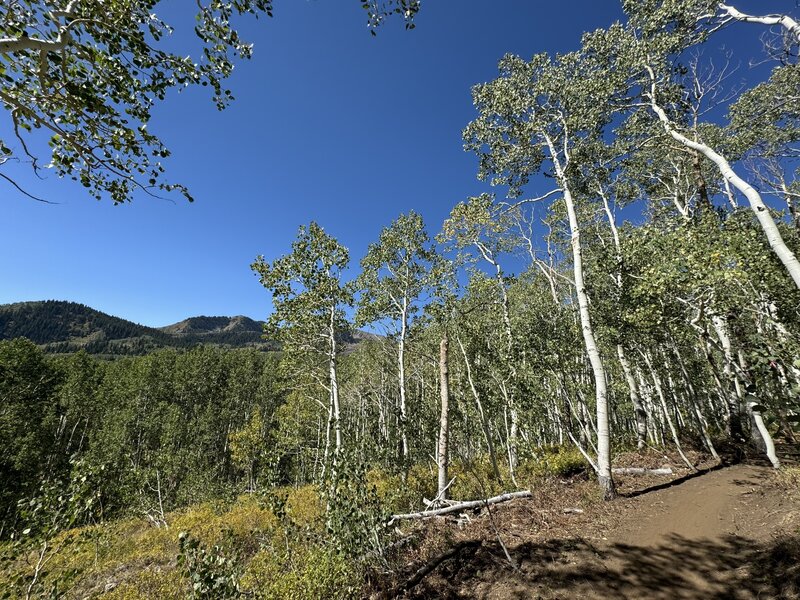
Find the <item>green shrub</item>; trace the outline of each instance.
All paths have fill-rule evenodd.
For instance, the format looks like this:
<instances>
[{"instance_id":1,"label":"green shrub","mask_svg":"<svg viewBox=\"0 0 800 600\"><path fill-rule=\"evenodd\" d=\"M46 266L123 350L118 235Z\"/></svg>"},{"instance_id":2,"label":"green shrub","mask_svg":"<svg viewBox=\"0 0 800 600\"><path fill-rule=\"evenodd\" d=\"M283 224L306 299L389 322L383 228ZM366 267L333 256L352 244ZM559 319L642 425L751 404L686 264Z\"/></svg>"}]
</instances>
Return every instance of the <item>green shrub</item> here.
<instances>
[{"instance_id":1,"label":"green shrub","mask_svg":"<svg viewBox=\"0 0 800 600\"><path fill-rule=\"evenodd\" d=\"M289 598L296 600L316 600L322 598L334 600L342 600L357 597L360 586L360 577L353 567L351 562L333 549L313 545L293 548L290 555L278 556L270 549L263 549L253 557L242 576L240 581L242 592L260 600L281 600Z\"/></svg>"},{"instance_id":2,"label":"green shrub","mask_svg":"<svg viewBox=\"0 0 800 600\"><path fill-rule=\"evenodd\" d=\"M588 465L585 459L577 449L569 446L551 446L543 448L540 456L524 460L518 467L518 478L525 480L547 477L569 477L586 471Z\"/></svg>"},{"instance_id":3,"label":"green shrub","mask_svg":"<svg viewBox=\"0 0 800 600\"><path fill-rule=\"evenodd\" d=\"M179 548L178 563L189 583L190 597L194 600L225 600L241 597L238 582L241 561L236 551L226 551L221 545L216 545L210 548L206 547L186 532L180 532L179 537Z\"/></svg>"}]
</instances>

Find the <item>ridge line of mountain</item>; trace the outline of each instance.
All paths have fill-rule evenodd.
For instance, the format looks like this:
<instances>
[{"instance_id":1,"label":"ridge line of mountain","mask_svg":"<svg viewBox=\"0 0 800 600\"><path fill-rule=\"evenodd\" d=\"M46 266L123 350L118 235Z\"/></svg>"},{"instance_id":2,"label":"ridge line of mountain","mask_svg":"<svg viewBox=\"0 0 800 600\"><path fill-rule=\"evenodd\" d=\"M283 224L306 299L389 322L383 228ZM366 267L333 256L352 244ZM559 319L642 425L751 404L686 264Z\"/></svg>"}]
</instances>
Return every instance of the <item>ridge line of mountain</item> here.
<instances>
[{"instance_id":1,"label":"ridge line of mountain","mask_svg":"<svg viewBox=\"0 0 800 600\"><path fill-rule=\"evenodd\" d=\"M199 343L228 347L255 347L266 350L275 349L275 344L262 338L263 323L242 315L232 317L216 316L203 316L191 317L163 327L151 327L108 314L83 304L61 300L41 300L0 305L0 340L24 337L39 345L47 352L62 353L84 349L91 354L112 355L144 354L163 347L188 347Z\"/></svg>"}]
</instances>

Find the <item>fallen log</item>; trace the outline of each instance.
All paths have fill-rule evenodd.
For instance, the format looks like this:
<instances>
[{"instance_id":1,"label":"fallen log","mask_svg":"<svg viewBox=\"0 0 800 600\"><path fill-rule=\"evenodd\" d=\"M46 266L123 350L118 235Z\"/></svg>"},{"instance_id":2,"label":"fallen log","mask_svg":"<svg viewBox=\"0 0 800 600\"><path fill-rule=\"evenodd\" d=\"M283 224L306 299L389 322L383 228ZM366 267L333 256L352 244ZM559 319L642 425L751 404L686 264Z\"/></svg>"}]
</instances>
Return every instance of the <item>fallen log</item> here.
<instances>
[{"instance_id":1,"label":"fallen log","mask_svg":"<svg viewBox=\"0 0 800 600\"><path fill-rule=\"evenodd\" d=\"M411 513L393 515L389 520L388 525L392 525L395 521L409 519L416 519L432 517L466 510L473 509L508 501L517 498L530 497L532 493L528 490L508 493L486 499L455 503L449 506L442 508Z\"/></svg>"},{"instance_id":2,"label":"fallen log","mask_svg":"<svg viewBox=\"0 0 800 600\"><path fill-rule=\"evenodd\" d=\"M613 468L611 473L626 475L641 475L645 474L652 475L669 475L673 474L673 470L670 468L648 469L644 468Z\"/></svg>"}]
</instances>

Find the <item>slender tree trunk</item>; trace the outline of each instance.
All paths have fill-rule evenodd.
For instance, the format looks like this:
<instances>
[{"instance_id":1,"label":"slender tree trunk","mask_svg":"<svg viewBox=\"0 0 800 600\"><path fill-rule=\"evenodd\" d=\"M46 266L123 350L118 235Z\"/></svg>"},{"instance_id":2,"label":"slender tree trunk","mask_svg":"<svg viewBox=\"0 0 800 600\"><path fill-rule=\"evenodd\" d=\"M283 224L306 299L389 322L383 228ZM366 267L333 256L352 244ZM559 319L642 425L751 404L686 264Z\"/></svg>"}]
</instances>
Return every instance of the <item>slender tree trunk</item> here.
<instances>
[{"instance_id":1,"label":"slender tree trunk","mask_svg":"<svg viewBox=\"0 0 800 600\"><path fill-rule=\"evenodd\" d=\"M800 262L795 255L787 246L779 230L759 192L737 174L724 157L705 144L693 141L675 130L666 113L656 102L656 90L655 77L651 68L647 67L651 77L650 105L652 109L657 115L666 131L673 139L690 148L699 152L716 165L724 179L728 181L747 198L751 208L765 233L771 247L790 275L796 285L800 290Z\"/></svg>"},{"instance_id":2,"label":"slender tree trunk","mask_svg":"<svg viewBox=\"0 0 800 600\"><path fill-rule=\"evenodd\" d=\"M637 449L641 450L646 446L647 424L647 415L640 398L638 388L625 353L623 346L620 342L617 346L617 355L627 383L636 421L637 441ZM615 280L619 293L623 294L622 261L622 252L618 229L615 222L615 218L611 210L608 200L601 187L600 192L603 202L605 211L614 242L617 265L617 271L615 275Z\"/></svg>"},{"instance_id":3,"label":"slender tree trunk","mask_svg":"<svg viewBox=\"0 0 800 600\"><path fill-rule=\"evenodd\" d=\"M582 252L579 227L572 194L552 140L545 136L566 206L570 227L573 258L573 271L582 332L587 353L594 377L596 400L598 454L597 459L597 475L604 500L614 499L616 493L611 471L610 440L606 377L605 370L595 339L589 312L589 299L584 280Z\"/></svg>"},{"instance_id":4,"label":"slender tree trunk","mask_svg":"<svg viewBox=\"0 0 800 600\"><path fill-rule=\"evenodd\" d=\"M446 499L446 488L449 482L448 474L449 460L449 376L448 353L448 338L446 333L440 342L439 365L440 400L441 404L439 437L438 442L438 497L442 500Z\"/></svg>"},{"instance_id":5,"label":"slender tree trunk","mask_svg":"<svg viewBox=\"0 0 800 600\"><path fill-rule=\"evenodd\" d=\"M646 446L647 428L647 413L642 402L639 392L638 386L625 353L622 345L618 343L617 348L618 358L628 385L630 396L634 409L637 437L637 449L641 450Z\"/></svg>"},{"instance_id":6,"label":"slender tree trunk","mask_svg":"<svg viewBox=\"0 0 800 600\"><path fill-rule=\"evenodd\" d=\"M409 452L409 448L407 434L407 407L406 400L407 390L405 367L405 349L407 326L408 299L404 296L402 305L401 322L401 329L398 344L398 375L400 406L400 431L402 443L402 453L404 462L408 462Z\"/></svg>"},{"instance_id":7,"label":"slender tree trunk","mask_svg":"<svg viewBox=\"0 0 800 600\"><path fill-rule=\"evenodd\" d=\"M776 454L774 442L760 412L757 408L758 404L754 395L748 395L745 400L747 409L752 423L753 437L754 441L766 455L775 469L780 468L780 462ZM738 355L740 368L745 374L749 371L743 353L740 348Z\"/></svg>"},{"instance_id":8,"label":"slender tree trunk","mask_svg":"<svg viewBox=\"0 0 800 600\"><path fill-rule=\"evenodd\" d=\"M495 279L500 293L503 324L506 342L503 360L503 367L505 380L501 382L502 391L511 419L511 426L507 441L509 461L509 467L513 481L513 473L517 463L517 447L518 415L513 396L507 389L506 380L516 380L516 370L513 360L512 352L513 348L513 334L510 313L510 306L505 282L500 264L492 253L480 242L477 246L484 259L495 269Z\"/></svg>"},{"instance_id":9,"label":"slender tree trunk","mask_svg":"<svg viewBox=\"0 0 800 600\"><path fill-rule=\"evenodd\" d=\"M773 466L778 469L780 464L775 452L774 443L759 411L753 409L758 405L753 396L746 398L739 381L739 377L736 372L738 366L734 364L734 357L727 322L723 317L716 315L711 319L723 350L725 358L725 372L733 381L739 403L745 407L752 422L751 436L756 446L765 453ZM742 372L746 372L746 367L743 356L739 354L740 363L738 367Z\"/></svg>"},{"instance_id":10,"label":"slender tree trunk","mask_svg":"<svg viewBox=\"0 0 800 600\"><path fill-rule=\"evenodd\" d=\"M654 367L648 354L641 353L650 371L653 383L662 408L663 414L672 435L673 441L679 454L684 462L692 471L696 471L695 467L688 459L684 453L679 439L677 431L671 418L660 378Z\"/></svg>"},{"instance_id":11,"label":"slender tree trunk","mask_svg":"<svg viewBox=\"0 0 800 600\"><path fill-rule=\"evenodd\" d=\"M703 438L704 443L715 460L721 460L714 446L707 429L707 423L701 412L697 398L697 394L679 349L673 340L673 351L686 383L687 393L700 431Z\"/></svg>"},{"instance_id":12,"label":"slender tree trunk","mask_svg":"<svg viewBox=\"0 0 800 600\"><path fill-rule=\"evenodd\" d=\"M465 349L461 340L457 336L457 341L463 357L468 381L471 392L475 401L479 416L493 471L495 477L499 482L502 478L498 466L494 445L488 423L479 394L475 386L471 371L471 367Z\"/></svg>"},{"instance_id":13,"label":"slender tree trunk","mask_svg":"<svg viewBox=\"0 0 800 600\"><path fill-rule=\"evenodd\" d=\"M334 426L336 450L335 462L342 449L341 415L337 371L337 347L335 335L335 309L333 306L330 311L329 332L329 380L333 421Z\"/></svg>"}]
</instances>

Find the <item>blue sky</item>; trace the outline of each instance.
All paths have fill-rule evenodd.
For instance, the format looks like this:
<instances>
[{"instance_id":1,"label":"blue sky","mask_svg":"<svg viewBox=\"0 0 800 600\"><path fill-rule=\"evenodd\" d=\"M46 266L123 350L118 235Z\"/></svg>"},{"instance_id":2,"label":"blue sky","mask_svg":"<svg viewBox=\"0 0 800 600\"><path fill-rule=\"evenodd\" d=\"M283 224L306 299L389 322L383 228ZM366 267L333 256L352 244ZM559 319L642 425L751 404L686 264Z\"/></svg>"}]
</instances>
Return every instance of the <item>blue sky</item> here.
<instances>
[{"instance_id":1,"label":"blue sky","mask_svg":"<svg viewBox=\"0 0 800 600\"><path fill-rule=\"evenodd\" d=\"M414 31L404 31L400 20L389 21L374 39L368 33L362 8L356 0L276 0L275 19L243 20L239 31L256 45L253 60L238 64L229 85L237 99L225 112L217 112L203 88L170 96L158 110L148 130L160 136L174 153L167 163L170 179L189 185L196 202L156 200L143 195L122 207L89 199L81 187L52 176L42 182L21 171L16 178L33 192L61 204L48 206L27 199L3 183L0 194L5 216L0 237L0 303L41 299L69 299L146 325L161 326L195 315L245 315L263 319L270 309L270 298L250 270L249 265L259 253L270 260L288 251L299 225L315 219L349 248L355 265L382 227L410 208L420 212L434 234L455 203L488 189L475 179L476 158L462 150L461 130L474 116L469 87L495 77L497 60L507 51L526 57L538 52L565 52L578 48L581 32L606 26L620 17L618 0L493 0L425 1ZM177 32L173 43L179 46L194 17L173 0L158 7ZM743 10L791 9L790 2L750 2L737 3ZM0 136L9 140L7 122L1 119ZM757 42L759 31L746 25L752 38Z\"/></svg>"}]
</instances>

